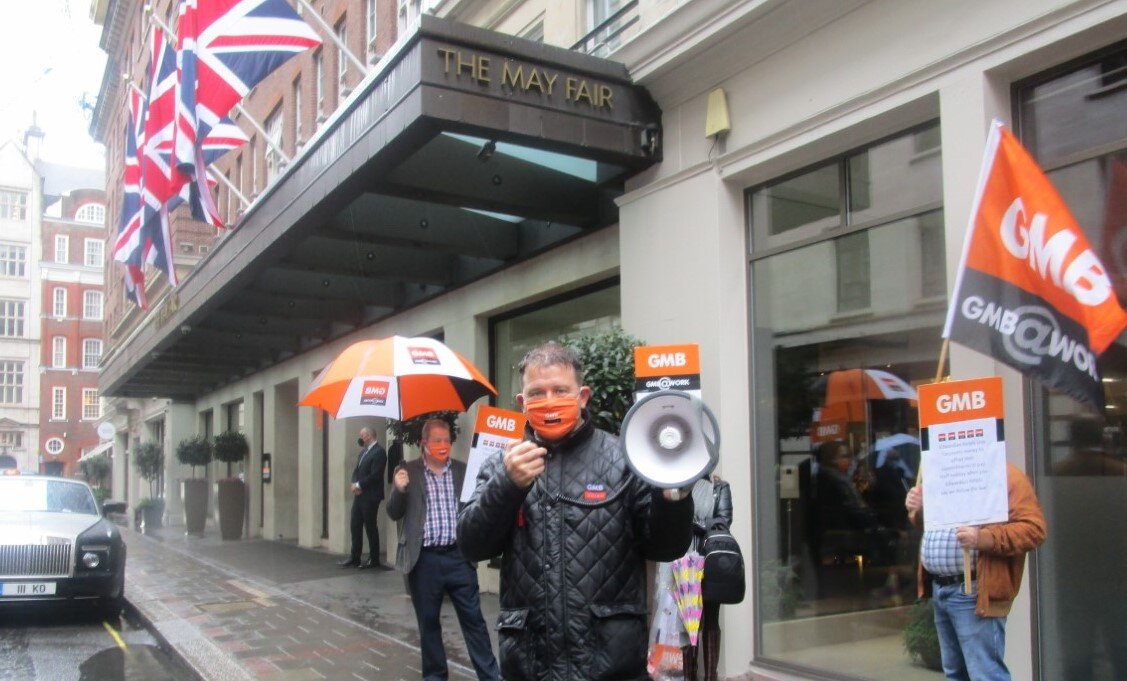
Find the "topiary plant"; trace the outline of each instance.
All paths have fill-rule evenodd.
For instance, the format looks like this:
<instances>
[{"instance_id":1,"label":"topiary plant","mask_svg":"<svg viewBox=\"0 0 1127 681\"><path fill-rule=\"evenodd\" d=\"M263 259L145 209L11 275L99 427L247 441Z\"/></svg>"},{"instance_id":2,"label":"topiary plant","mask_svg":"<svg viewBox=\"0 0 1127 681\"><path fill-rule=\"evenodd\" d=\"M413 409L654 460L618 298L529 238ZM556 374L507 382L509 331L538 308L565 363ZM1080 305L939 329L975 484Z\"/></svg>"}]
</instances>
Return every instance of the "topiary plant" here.
<instances>
[{"instance_id":1,"label":"topiary plant","mask_svg":"<svg viewBox=\"0 0 1127 681\"><path fill-rule=\"evenodd\" d=\"M180 441L176 450L176 455L179 462L184 465L192 466L192 478L196 478L196 468L208 465L212 459L212 445L206 437L198 434Z\"/></svg>"},{"instance_id":2,"label":"topiary plant","mask_svg":"<svg viewBox=\"0 0 1127 681\"><path fill-rule=\"evenodd\" d=\"M931 599L925 599L917 602L909 611L908 618L902 633L902 638L904 646L909 655L929 669L941 671L942 665L940 647L937 631L935 627L933 605Z\"/></svg>"},{"instance_id":3,"label":"topiary plant","mask_svg":"<svg viewBox=\"0 0 1127 681\"><path fill-rule=\"evenodd\" d=\"M81 474L96 491L103 485L105 480L109 475L112 469L112 464L108 455L104 453L81 460L78 465Z\"/></svg>"},{"instance_id":4,"label":"topiary plant","mask_svg":"<svg viewBox=\"0 0 1127 681\"><path fill-rule=\"evenodd\" d=\"M620 329L615 327L609 330L579 336L559 338L557 342L575 350L585 371L584 382L591 390L588 410L596 427L617 435L624 417L634 402L635 377L634 372L634 348L646 343Z\"/></svg>"},{"instance_id":5,"label":"topiary plant","mask_svg":"<svg viewBox=\"0 0 1127 681\"><path fill-rule=\"evenodd\" d=\"M216 459L227 463L227 476L232 477L231 464L244 460L249 452L249 444L244 434L238 431L227 431L214 436L214 454Z\"/></svg>"},{"instance_id":6,"label":"topiary plant","mask_svg":"<svg viewBox=\"0 0 1127 681\"><path fill-rule=\"evenodd\" d=\"M386 426L388 434L395 440L400 440L403 444L414 446L418 445L421 439L421 433L422 427L426 421L436 418L444 420L450 427L451 442L456 441L459 430L457 419L458 412L452 411L440 411L423 414L406 420L388 420Z\"/></svg>"},{"instance_id":7,"label":"topiary plant","mask_svg":"<svg viewBox=\"0 0 1127 681\"><path fill-rule=\"evenodd\" d=\"M141 477L149 482L150 490L150 498L156 498L156 482L163 470L164 462L164 454L162 446L155 442L147 442L137 445L133 453L134 466Z\"/></svg>"}]
</instances>

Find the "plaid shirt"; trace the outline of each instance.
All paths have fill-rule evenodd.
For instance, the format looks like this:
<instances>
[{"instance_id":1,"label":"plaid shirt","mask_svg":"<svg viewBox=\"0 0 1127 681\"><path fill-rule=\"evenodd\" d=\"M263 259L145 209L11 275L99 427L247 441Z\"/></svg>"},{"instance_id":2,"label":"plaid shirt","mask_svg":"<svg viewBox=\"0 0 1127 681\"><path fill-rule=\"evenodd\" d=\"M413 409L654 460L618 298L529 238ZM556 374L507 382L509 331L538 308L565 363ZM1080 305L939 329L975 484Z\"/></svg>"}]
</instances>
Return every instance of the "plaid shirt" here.
<instances>
[{"instance_id":1,"label":"plaid shirt","mask_svg":"<svg viewBox=\"0 0 1127 681\"><path fill-rule=\"evenodd\" d=\"M457 498L455 493L453 476L448 461L441 474L434 474L429 467L424 464L427 506L423 540L423 547L437 547L453 545L456 540Z\"/></svg>"},{"instance_id":2,"label":"plaid shirt","mask_svg":"<svg viewBox=\"0 0 1127 681\"><path fill-rule=\"evenodd\" d=\"M956 530L952 528L925 531L920 547L920 558L925 570L933 576L948 576L961 575L963 571L963 551L956 538ZM970 552L972 569L977 564L978 550L973 548Z\"/></svg>"}]
</instances>

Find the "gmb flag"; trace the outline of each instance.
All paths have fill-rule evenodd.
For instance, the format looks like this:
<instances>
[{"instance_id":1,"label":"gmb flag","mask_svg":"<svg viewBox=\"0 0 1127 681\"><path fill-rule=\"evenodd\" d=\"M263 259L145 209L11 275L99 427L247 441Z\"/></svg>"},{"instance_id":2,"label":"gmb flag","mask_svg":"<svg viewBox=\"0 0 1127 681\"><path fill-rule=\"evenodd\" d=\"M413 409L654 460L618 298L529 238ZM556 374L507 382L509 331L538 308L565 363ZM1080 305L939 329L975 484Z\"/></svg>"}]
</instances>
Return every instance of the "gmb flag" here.
<instances>
[{"instance_id":1,"label":"gmb flag","mask_svg":"<svg viewBox=\"0 0 1127 681\"><path fill-rule=\"evenodd\" d=\"M972 347L1101 411L1104 405L1104 395L1096 360L1127 325L1127 314L1120 305L1108 274L1058 193L1029 154L997 119L991 127L961 261L942 337Z\"/></svg>"}]
</instances>

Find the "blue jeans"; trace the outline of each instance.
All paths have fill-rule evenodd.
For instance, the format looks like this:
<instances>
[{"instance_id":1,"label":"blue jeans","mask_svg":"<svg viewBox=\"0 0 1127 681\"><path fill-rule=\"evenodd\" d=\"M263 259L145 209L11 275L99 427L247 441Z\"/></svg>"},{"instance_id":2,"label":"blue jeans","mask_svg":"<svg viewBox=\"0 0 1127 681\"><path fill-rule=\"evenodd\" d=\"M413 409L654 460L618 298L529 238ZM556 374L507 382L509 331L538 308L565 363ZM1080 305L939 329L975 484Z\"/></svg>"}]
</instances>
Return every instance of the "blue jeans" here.
<instances>
[{"instance_id":1,"label":"blue jeans","mask_svg":"<svg viewBox=\"0 0 1127 681\"><path fill-rule=\"evenodd\" d=\"M1011 677L1004 661L1006 617L980 617L974 613L977 596L977 582L972 582L972 594L963 594L963 582L955 584L944 586L933 584L934 618L941 649L942 664L946 678L962 681L1009 681Z\"/></svg>"},{"instance_id":2,"label":"blue jeans","mask_svg":"<svg viewBox=\"0 0 1127 681\"><path fill-rule=\"evenodd\" d=\"M448 595L455 609L471 661L480 681L497 681L500 675L485 621L481 612L477 572L456 547L446 552L434 552L424 549L420 554L416 565L408 576L408 584L420 631L423 677L425 681L435 681L448 679L447 659L442 639L440 612L444 597Z\"/></svg>"}]
</instances>

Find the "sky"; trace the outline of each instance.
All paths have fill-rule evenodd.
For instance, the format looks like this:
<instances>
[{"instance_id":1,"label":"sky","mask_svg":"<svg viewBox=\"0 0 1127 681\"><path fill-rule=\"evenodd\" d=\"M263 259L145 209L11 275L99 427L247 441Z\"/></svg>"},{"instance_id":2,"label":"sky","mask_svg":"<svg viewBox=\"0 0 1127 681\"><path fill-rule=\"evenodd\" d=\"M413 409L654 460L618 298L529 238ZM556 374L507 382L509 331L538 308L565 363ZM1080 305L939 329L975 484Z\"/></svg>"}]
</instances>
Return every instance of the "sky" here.
<instances>
[{"instance_id":1,"label":"sky","mask_svg":"<svg viewBox=\"0 0 1127 681\"><path fill-rule=\"evenodd\" d=\"M0 71L0 143L10 139L20 141L35 113L37 125L45 132L40 155L45 160L69 165L101 169L104 165L104 148L90 137L89 128L92 109L83 109L84 100L91 108L97 99L107 55L98 47L102 29L89 19L91 0L0 0L0 63L5 65Z\"/></svg>"}]
</instances>

